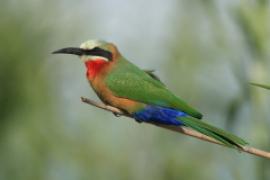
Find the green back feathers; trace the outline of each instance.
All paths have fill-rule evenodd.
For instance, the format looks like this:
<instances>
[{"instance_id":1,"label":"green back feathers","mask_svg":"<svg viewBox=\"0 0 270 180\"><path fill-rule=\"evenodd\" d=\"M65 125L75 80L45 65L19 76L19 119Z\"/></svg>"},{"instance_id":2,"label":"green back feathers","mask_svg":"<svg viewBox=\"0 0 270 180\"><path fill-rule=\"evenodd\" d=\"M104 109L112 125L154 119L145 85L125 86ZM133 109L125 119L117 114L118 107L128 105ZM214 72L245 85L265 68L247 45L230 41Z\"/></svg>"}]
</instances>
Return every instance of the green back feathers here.
<instances>
[{"instance_id":1,"label":"green back feathers","mask_svg":"<svg viewBox=\"0 0 270 180\"><path fill-rule=\"evenodd\" d=\"M202 114L197 111L191 107L168 90L161 82L139 68L121 57L122 58L115 62L117 63L108 75L105 80L105 82L108 87L116 96L130 99L138 101L143 103L156 105L166 107L177 109L184 112L196 118L202 118Z\"/></svg>"},{"instance_id":2,"label":"green back feathers","mask_svg":"<svg viewBox=\"0 0 270 180\"><path fill-rule=\"evenodd\" d=\"M160 79L154 72L154 70L144 70L144 72L145 72L154 79L160 82L165 86Z\"/></svg>"}]
</instances>

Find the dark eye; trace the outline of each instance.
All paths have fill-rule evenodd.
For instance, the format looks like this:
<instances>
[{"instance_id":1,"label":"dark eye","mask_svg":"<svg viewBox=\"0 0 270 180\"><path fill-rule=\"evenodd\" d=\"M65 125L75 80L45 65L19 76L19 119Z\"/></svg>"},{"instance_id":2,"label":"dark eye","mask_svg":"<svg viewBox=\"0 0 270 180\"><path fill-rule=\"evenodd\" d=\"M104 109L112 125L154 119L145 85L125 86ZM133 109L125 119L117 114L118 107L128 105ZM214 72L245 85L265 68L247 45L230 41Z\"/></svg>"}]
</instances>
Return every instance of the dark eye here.
<instances>
[{"instance_id":1,"label":"dark eye","mask_svg":"<svg viewBox=\"0 0 270 180\"><path fill-rule=\"evenodd\" d=\"M95 48L87 50L86 49L84 54L87 55L100 56L105 58L109 60L109 61L112 60L112 53L108 51L98 47L95 47Z\"/></svg>"}]
</instances>

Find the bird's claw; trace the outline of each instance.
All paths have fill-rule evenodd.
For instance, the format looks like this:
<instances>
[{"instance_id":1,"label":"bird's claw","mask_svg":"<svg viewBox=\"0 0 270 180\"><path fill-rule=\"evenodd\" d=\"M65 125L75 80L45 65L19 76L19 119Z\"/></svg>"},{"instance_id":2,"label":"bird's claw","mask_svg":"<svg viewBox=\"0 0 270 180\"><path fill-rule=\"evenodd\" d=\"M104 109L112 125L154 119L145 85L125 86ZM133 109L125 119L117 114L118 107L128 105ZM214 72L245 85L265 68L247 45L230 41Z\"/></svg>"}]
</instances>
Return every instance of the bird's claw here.
<instances>
[{"instance_id":1,"label":"bird's claw","mask_svg":"<svg viewBox=\"0 0 270 180\"><path fill-rule=\"evenodd\" d=\"M134 120L138 123L142 123L144 121L136 119Z\"/></svg>"},{"instance_id":2,"label":"bird's claw","mask_svg":"<svg viewBox=\"0 0 270 180\"><path fill-rule=\"evenodd\" d=\"M117 117L120 117L121 115L115 112L112 113Z\"/></svg>"}]
</instances>

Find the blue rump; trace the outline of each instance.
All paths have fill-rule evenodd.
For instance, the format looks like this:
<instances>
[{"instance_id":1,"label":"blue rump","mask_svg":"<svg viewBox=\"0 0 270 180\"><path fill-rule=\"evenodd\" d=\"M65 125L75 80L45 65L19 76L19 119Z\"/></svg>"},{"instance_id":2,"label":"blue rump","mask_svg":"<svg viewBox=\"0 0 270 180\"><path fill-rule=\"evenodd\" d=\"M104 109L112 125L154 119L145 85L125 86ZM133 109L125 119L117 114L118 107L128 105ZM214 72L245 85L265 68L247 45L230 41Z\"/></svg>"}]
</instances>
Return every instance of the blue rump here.
<instances>
[{"instance_id":1,"label":"blue rump","mask_svg":"<svg viewBox=\"0 0 270 180\"><path fill-rule=\"evenodd\" d=\"M152 122L160 124L170 125L174 125L177 126L184 125L178 120L177 119L178 117L182 117L187 116L187 114L183 112L173 109L157 106L148 105L143 109L137 112L133 113L134 118L139 122Z\"/></svg>"}]
</instances>

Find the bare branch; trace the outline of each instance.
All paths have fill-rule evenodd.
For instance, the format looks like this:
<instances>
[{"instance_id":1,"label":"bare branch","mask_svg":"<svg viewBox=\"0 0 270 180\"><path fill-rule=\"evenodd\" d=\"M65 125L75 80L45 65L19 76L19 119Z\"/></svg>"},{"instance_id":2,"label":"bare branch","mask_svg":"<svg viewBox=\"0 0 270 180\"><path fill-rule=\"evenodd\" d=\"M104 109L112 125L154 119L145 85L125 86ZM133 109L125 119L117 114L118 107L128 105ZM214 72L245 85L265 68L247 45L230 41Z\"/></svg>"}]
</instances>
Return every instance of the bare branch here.
<instances>
[{"instance_id":1,"label":"bare branch","mask_svg":"<svg viewBox=\"0 0 270 180\"><path fill-rule=\"evenodd\" d=\"M212 138L202 134L189 128L182 126L174 126L162 125L149 122L149 124L150 124L163 128L180 133L205 141L216 144L220 145L224 145L223 144L216 140ZM89 104L107 111L109 111L115 114L120 115L126 116L132 118L132 116L128 114L117 108L100 103L94 101L83 97L81 97L82 102ZM270 159L270 152L268 152L258 149L257 149L253 147L245 146L241 149L239 149L240 151L255 155L261 157L267 158Z\"/></svg>"}]
</instances>

